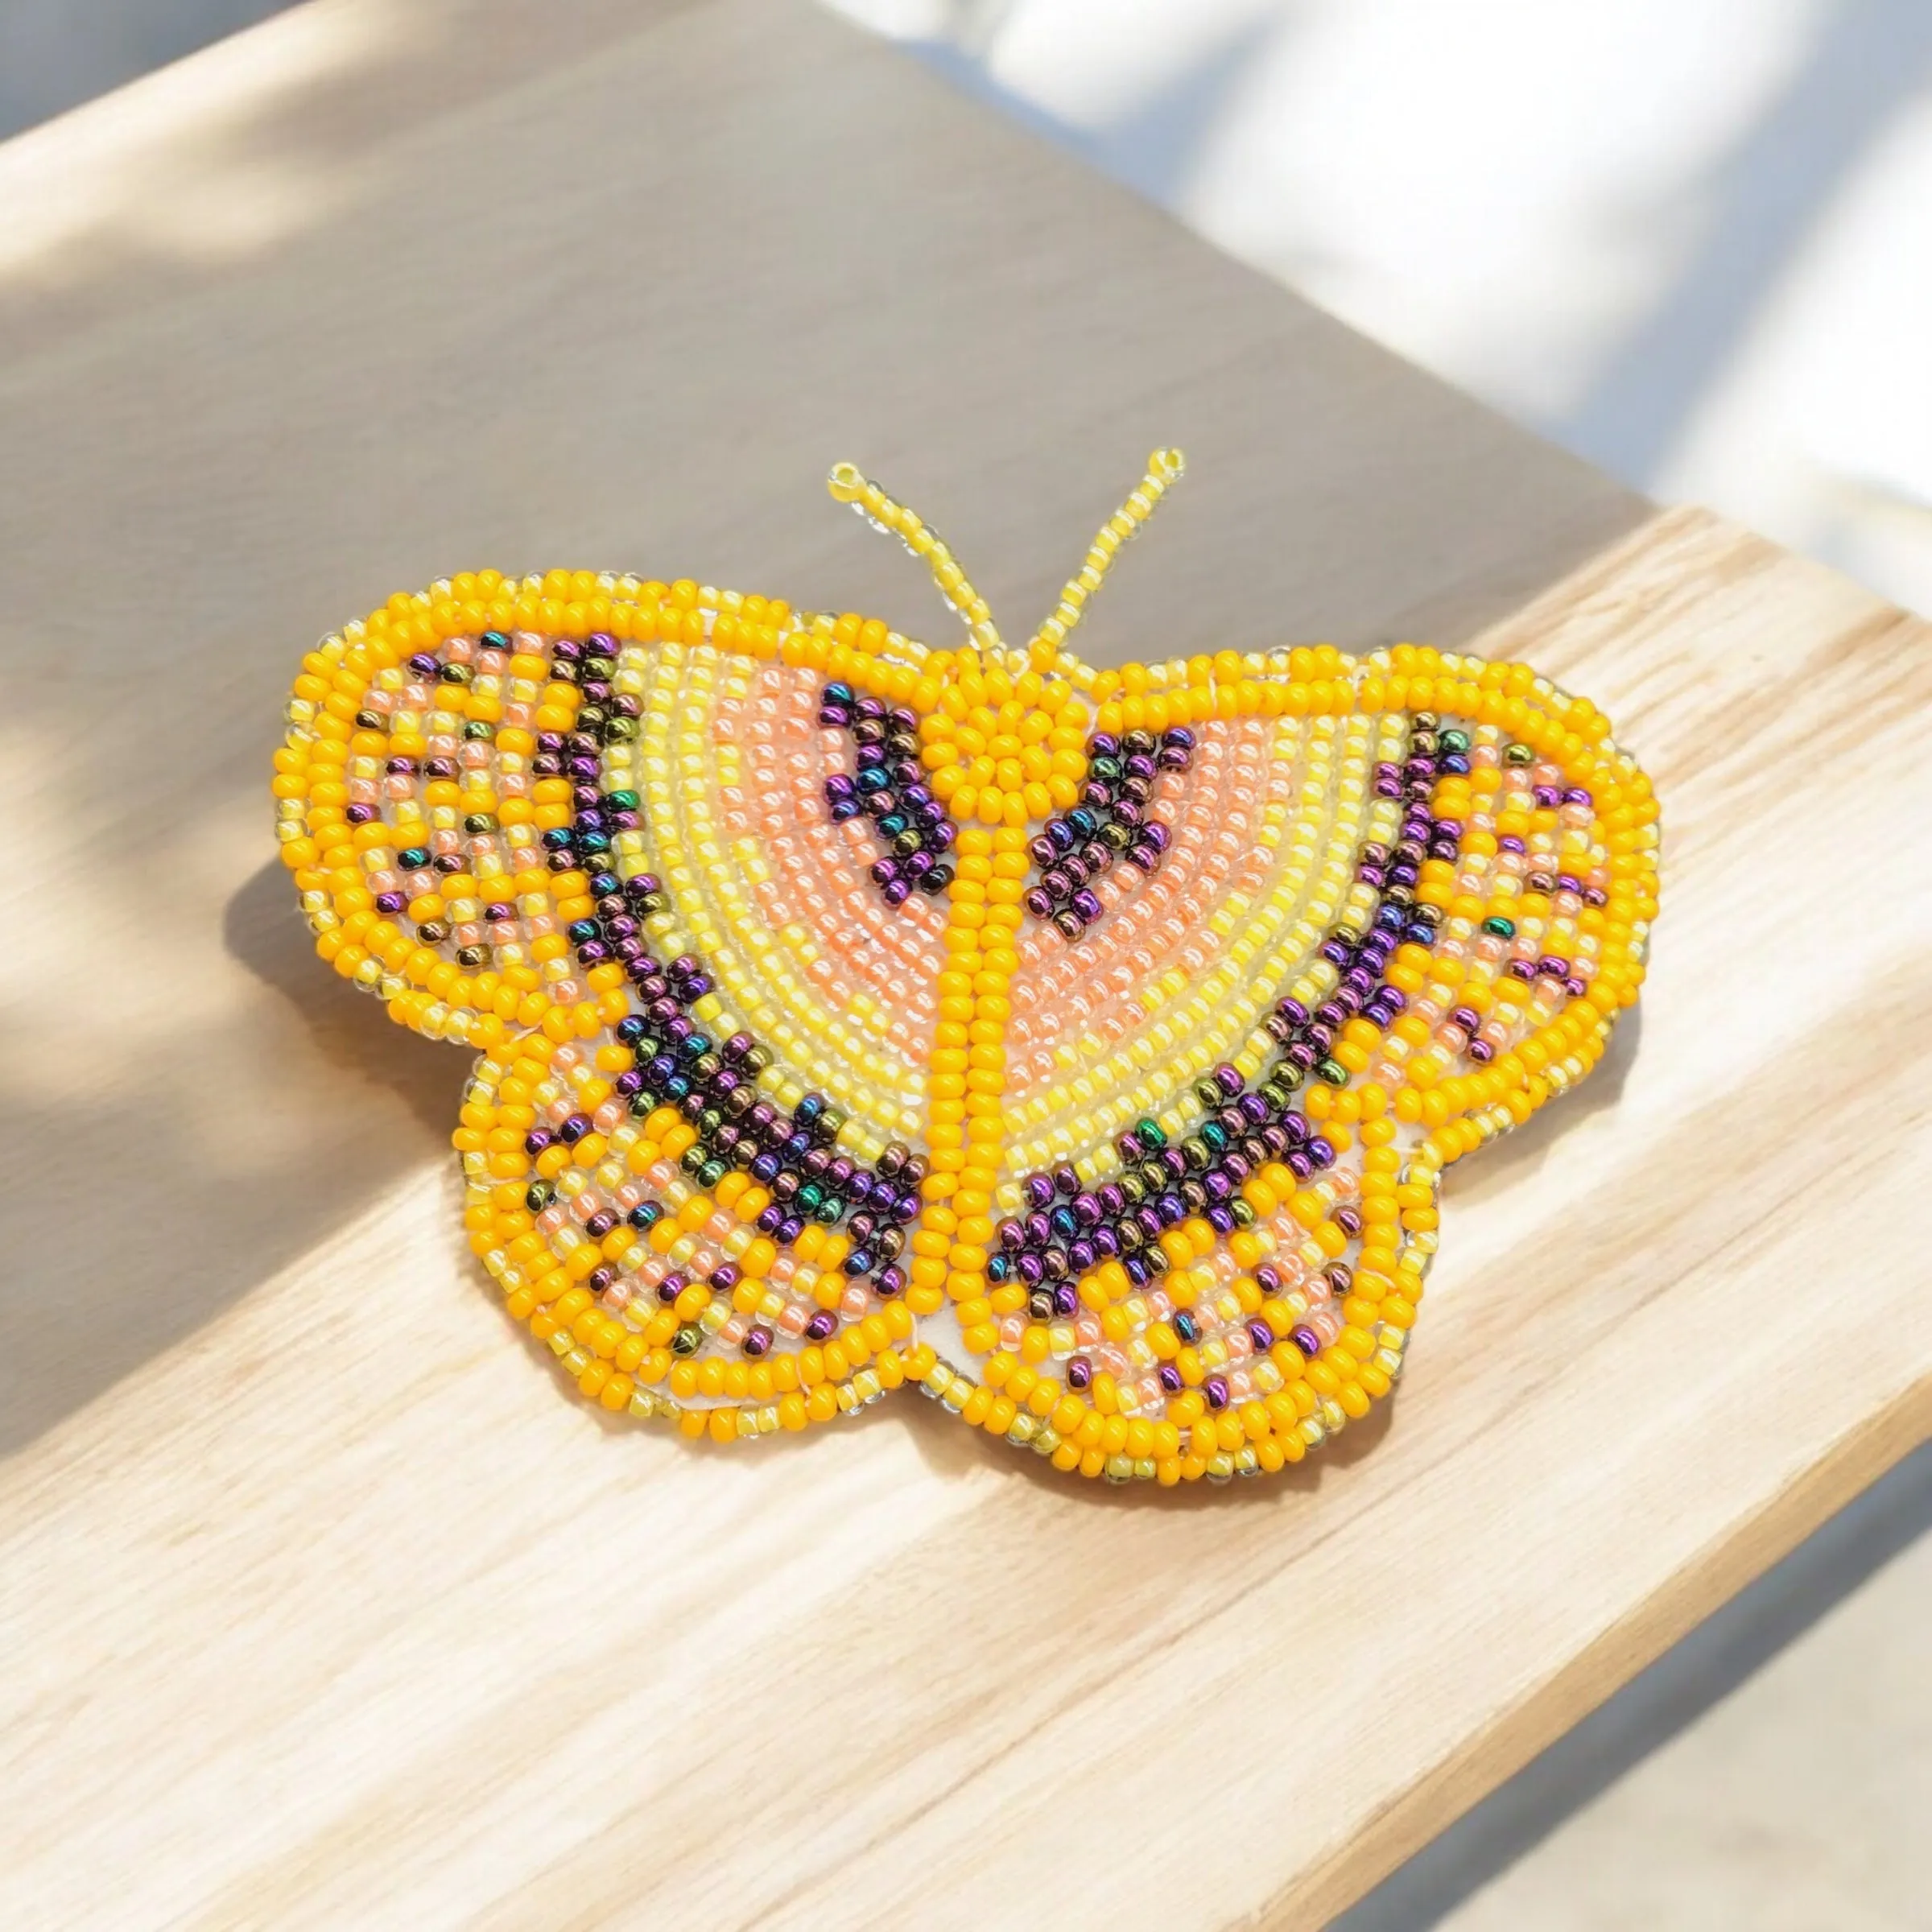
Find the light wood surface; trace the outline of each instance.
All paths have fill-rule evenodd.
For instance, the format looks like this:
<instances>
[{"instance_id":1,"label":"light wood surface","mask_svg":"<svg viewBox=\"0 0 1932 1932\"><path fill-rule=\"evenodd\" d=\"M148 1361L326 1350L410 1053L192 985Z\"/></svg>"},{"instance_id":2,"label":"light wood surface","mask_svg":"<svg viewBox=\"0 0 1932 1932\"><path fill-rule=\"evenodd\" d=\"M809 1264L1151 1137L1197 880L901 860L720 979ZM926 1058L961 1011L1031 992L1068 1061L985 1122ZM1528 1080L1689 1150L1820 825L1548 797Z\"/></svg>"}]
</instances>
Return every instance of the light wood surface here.
<instances>
[{"instance_id":1,"label":"light wood surface","mask_svg":"<svg viewBox=\"0 0 1932 1932\"><path fill-rule=\"evenodd\" d=\"M10 1925L1316 1925L1534 1752L1932 1427L1932 1305L1915 1207L1930 1183L1928 899L1913 878L1932 634L1833 576L1695 512L1660 516L1367 347L857 38L794 8L586 6L537 28L523 9L330 3L0 151L0 200L39 224L0 265L0 548L15 564L7 612L0 1214L0 1922ZM1096 651L1422 630L1536 662L1608 708L1666 802L1665 909L1641 1015L1586 1088L1451 1179L1443 1249L1403 1388L1387 1413L1287 1480L1170 1499L1067 1484L905 1396L849 1426L738 1455L601 1426L518 1344L460 1241L447 1154L462 1056L404 1036L312 963L269 846L263 783L280 687L311 636L388 588L472 564L610 563L692 572L929 625L916 576L822 502L825 463L851 454L934 518L1001 609L1035 609L1149 446L1183 443L1194 473L1095 613Z\"/></svg>"}]
</instances>

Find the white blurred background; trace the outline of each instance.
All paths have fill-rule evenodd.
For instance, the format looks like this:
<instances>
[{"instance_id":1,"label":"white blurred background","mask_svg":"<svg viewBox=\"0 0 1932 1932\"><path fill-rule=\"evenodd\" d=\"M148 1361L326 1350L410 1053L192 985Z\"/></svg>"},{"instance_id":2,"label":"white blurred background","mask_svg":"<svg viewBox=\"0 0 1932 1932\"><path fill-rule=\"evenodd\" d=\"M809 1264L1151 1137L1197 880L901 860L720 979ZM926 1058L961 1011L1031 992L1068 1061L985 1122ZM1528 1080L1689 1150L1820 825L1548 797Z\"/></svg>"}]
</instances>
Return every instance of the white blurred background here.
<instances>
[{"instance_id":1,"label":"white blurred background","mask_svg":"<svg viewBox=\"0 0 1932 1932\"><path fill-rule=\"evenodd\" d=\"M1848 572L1901 603L1932 613L1932 0L832 0L1169 209L1188 226L1387 345L1628 482L1663 499L1704 502Z\"/></svg>"},{"instance_id":2,"label":"white blurred background","mask_svg":"<svg viewBox=\"0 0 1932 1932\"><path fill-rule=\"evenodd\" d=\"M1519 421L1660 498L1704 502L1932 613L1932 0L824 0L1159 203L1201 234ZM1459 1931L1925 1932L1932 1918L1921 1847L1932 1788L1932 1451L1924 1449L1345 1916L1347 1932L1447 1925ZM0 140L280 9L277 0L0 0Z\"/></svg>"}]
</instances>

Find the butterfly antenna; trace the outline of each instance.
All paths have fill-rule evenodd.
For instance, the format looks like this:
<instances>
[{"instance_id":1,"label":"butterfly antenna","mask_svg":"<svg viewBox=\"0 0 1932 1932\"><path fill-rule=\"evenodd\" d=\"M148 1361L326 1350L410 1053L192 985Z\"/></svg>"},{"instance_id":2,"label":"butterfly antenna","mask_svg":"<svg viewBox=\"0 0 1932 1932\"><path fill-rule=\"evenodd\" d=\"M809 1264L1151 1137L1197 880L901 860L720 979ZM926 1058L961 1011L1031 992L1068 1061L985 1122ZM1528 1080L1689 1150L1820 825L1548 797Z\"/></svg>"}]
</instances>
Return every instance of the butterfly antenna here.
<instances>
[{"instance_id":1,"label":"butterfly antenna","mask_svg":"<svg viewBox=\"0 0 1932 1932\"><path fill-rule=\"evenodd\" d=\"M1051 670L1066 640L1081 619L1087 601L1100 586L1121 547L1149 519L1169 487L1185 473L1185 458L1179 448L1164 448L1152 452L1142 481L1097 533L1080 570L1066 584L1055 609L1038 627L1026 649L1030 667L1042 674Z\"/></svg>"},{"instance_id":2,"label":"butterfly antenna","mask_svg":"<svg viewBox=\"0 0 1932 1932\"><path fill-rule=\"evenodd\" d=\"M966 621L972 642L984 657L996 657L1005 649L989 607L939 536L912 510L898 502L850 463L840 463L828 475L828 488L836 501L848 504L876 528L900 538L912 553L926 559L941 597Z\"/></svg>"}]
</instances>

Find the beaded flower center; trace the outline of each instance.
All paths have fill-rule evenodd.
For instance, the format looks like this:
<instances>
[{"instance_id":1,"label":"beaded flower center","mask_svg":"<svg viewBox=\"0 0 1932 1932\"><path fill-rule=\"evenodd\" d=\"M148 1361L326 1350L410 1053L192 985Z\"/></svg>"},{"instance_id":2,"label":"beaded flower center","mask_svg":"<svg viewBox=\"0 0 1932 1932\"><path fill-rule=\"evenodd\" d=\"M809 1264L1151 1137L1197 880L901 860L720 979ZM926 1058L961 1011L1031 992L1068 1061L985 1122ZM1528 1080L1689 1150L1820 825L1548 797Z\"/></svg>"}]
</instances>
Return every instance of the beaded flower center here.
<instances>
[{"instance_id":1,"label":"beaded flower center","mask_svg":"<svg viewBox=\"0 0 1932 1932\"><path fill-rule=\"evenodd\" d=\"M1657 886L1655 799L1598 712L1523 667L1404 645L1356 659L1319 646L1094 671L1067 641L1117 552L1182 471L1178 452L1161 452L1026 646L1010 650L950 552L919 519L845 465L832 491L923 558L968 631L962 649L934 650L859 616L817 616L761 597L606 573L466 574L390 602L305 658L276 766L283 848L324 958L407 1025L478 1053L457 1131L471 1246L587 1399L725 1442L830 1420L910 1381L968 1421L1082 1474L1171 1483L1294 1463L1390 1392L1435 1249L1441 1170L1586 1075L1641 982Z\"/></svg>"}]
</instances>

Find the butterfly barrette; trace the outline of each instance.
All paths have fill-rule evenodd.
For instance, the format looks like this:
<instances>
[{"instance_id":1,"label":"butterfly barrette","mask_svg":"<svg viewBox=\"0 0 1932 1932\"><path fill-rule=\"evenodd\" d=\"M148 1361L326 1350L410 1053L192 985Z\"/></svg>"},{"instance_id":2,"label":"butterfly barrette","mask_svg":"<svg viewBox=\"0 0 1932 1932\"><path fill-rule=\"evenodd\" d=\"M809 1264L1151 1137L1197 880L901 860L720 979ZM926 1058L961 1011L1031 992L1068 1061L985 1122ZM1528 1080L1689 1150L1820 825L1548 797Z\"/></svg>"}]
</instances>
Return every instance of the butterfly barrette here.
<instances>
[{"instance_id":1,"label":"butterfly barrette","mask_svg":"<svg viewBox=\"0 0 1932 1932\"><path fill-rule=\"evenodd\" d=\"M606 573L464 574L389 601L304 658L275 765L281 844L322 957L405 1025L477 1053L456 1129L471 1246L587 1400L724 1443L830 1421L910 1382L969 1422L1089 1477L1216 1480L1294 1463L1390 1392L1436 1246L1442 1170L1584 1077L1637 991L1657 900L1657 806L1599 711L1518 665L1402 645L1354 659L1326 645L1093 670L1067 648L1085 602L1183 467L1165 450L1096 541L1051 615L1015 650L937 535L848 464L832 470L831 492L924 559L968 637L935 650L858 615L813 615L759 596Z\"/></svg>"}]
</instances>

